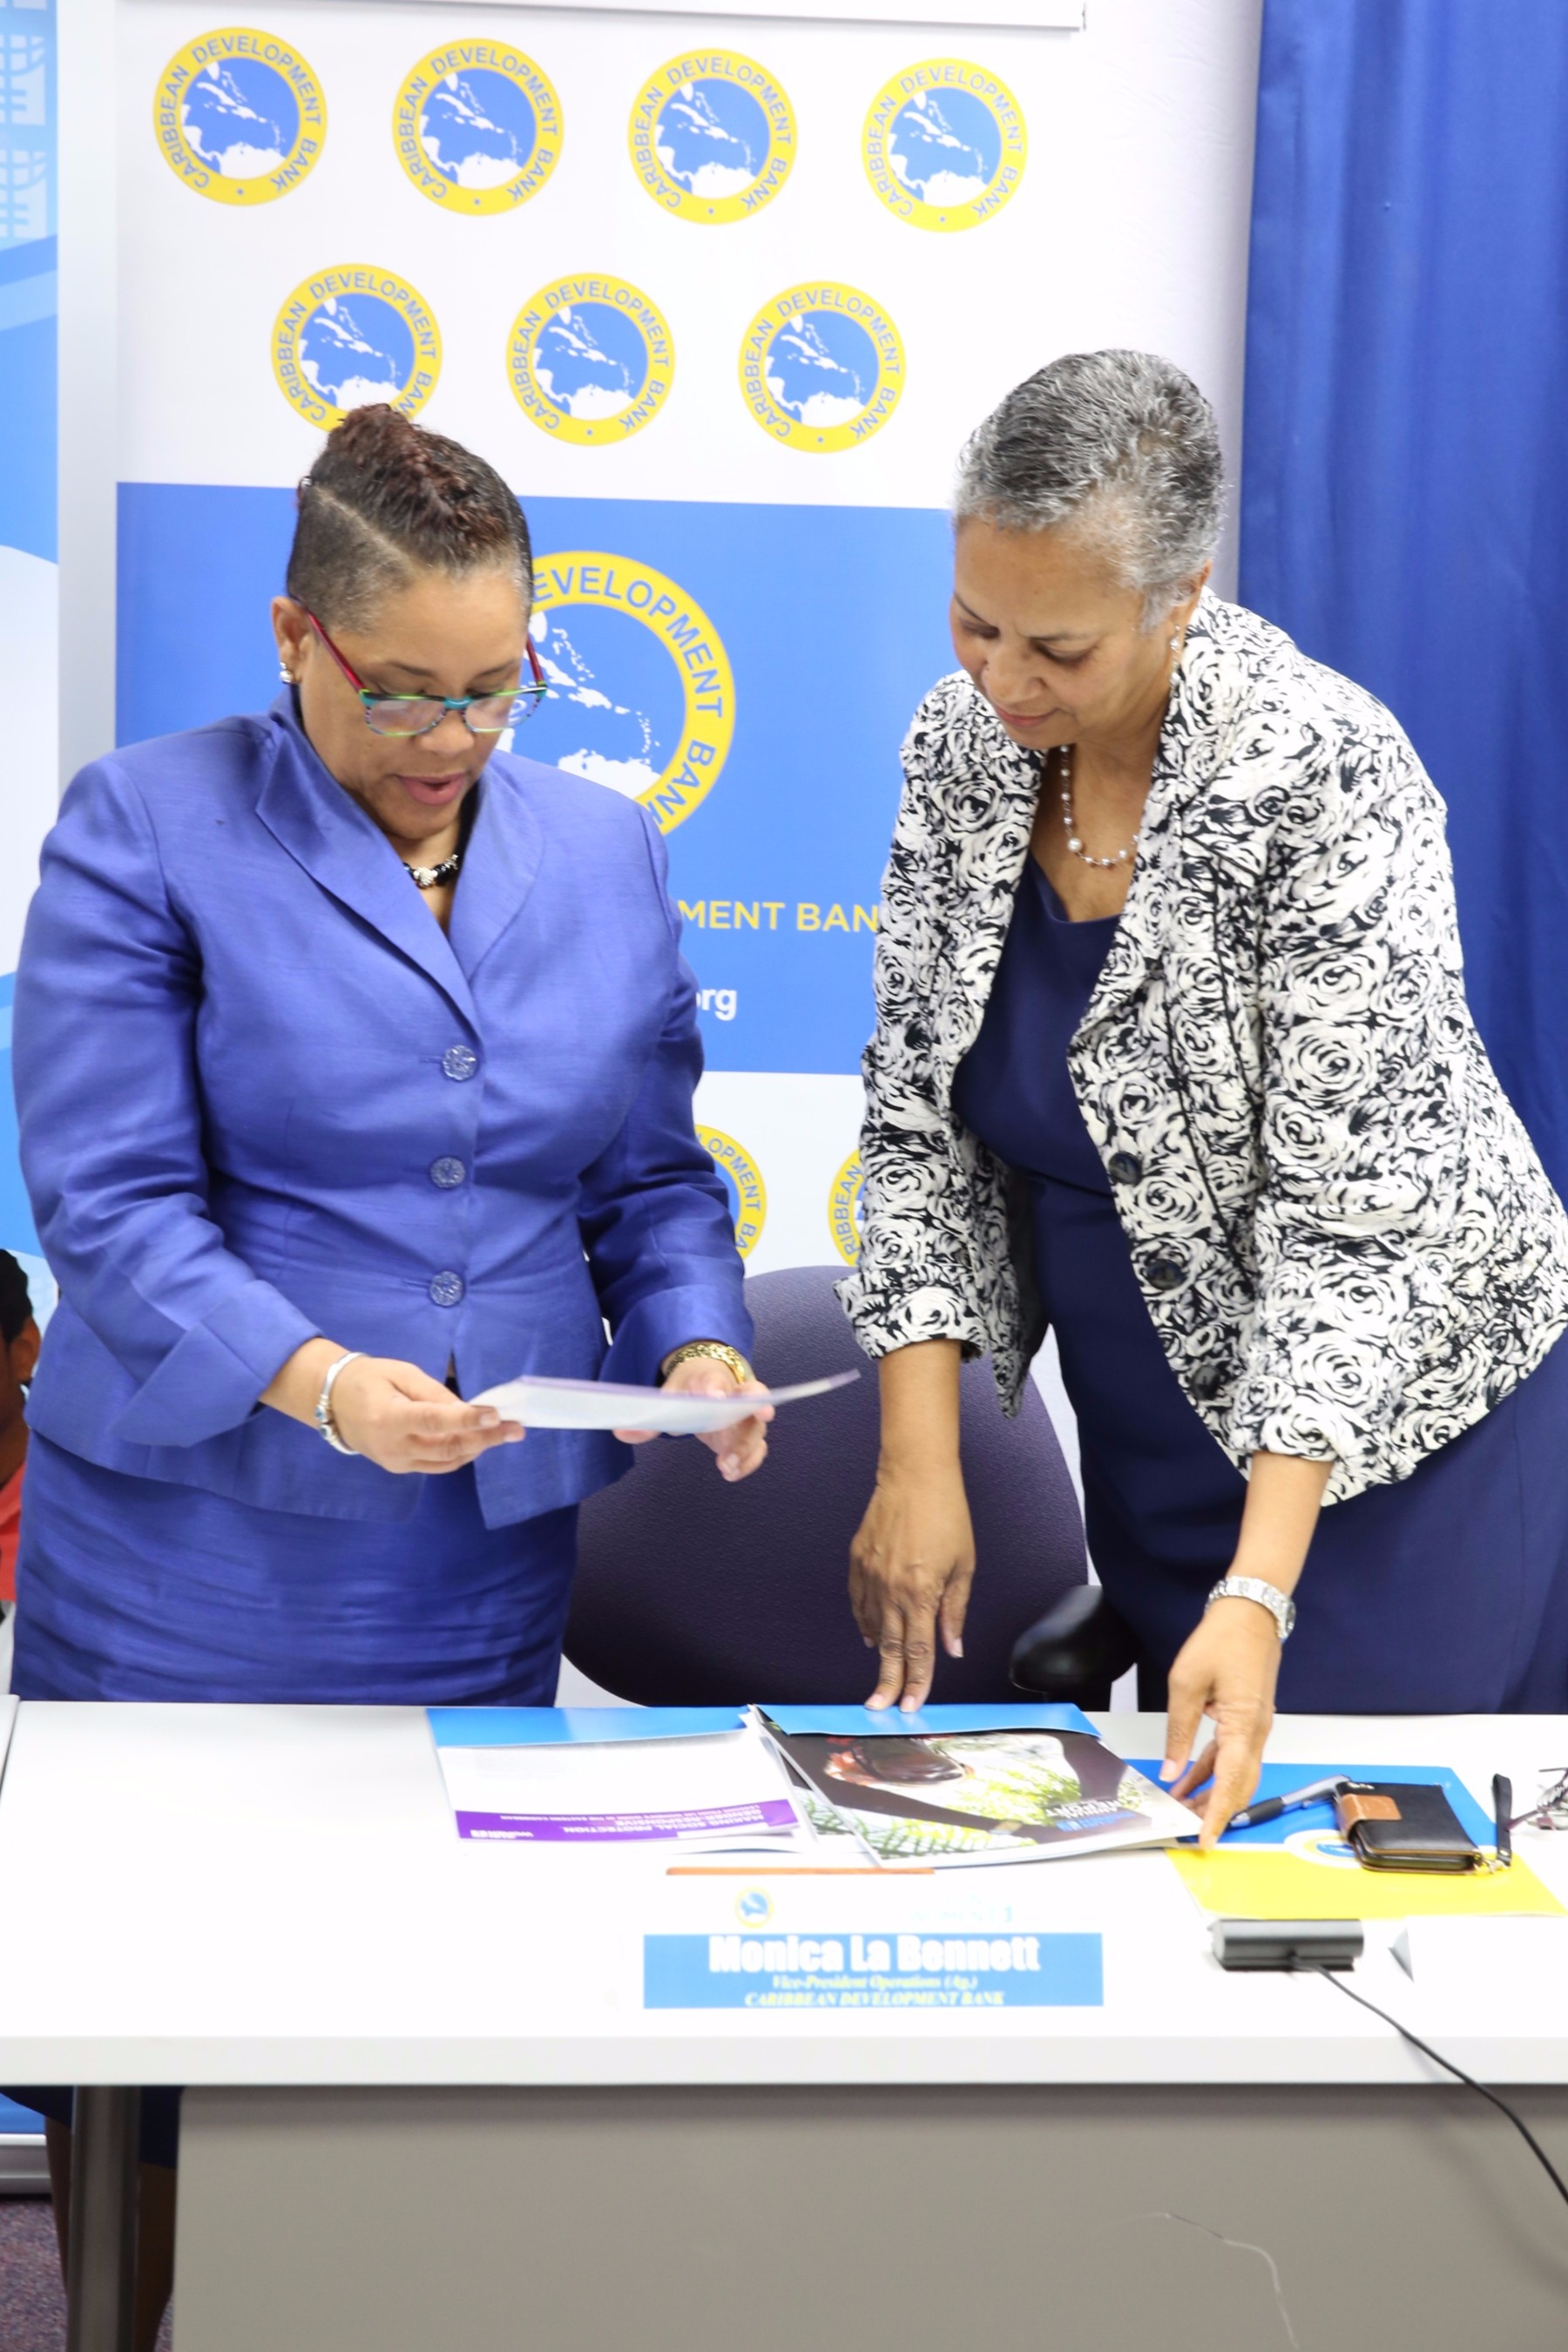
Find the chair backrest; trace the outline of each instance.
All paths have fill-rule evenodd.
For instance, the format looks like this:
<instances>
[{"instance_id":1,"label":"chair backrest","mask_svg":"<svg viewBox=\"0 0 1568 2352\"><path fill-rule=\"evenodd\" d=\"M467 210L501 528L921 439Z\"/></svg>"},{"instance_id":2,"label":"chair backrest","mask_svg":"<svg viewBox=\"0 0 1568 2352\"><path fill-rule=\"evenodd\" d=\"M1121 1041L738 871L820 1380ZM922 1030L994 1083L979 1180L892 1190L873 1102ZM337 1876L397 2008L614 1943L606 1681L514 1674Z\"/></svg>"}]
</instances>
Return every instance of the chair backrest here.
<instances>
[{"instance_id":1,"label":"chair backrest","mask_svg":"<svg viewBox=\"0 0 1568 2352\"><path fill-rule=\"evenodd\" d=\"M755 1699L857 1703L875 1686L876 1668L851 1617L847 1591L848 1547L872 1489L879 1444L876 1369L859 1349L832 1289L837 1268L802 1267L748 1280L758 1375L773 1386L853 1368L863 1374L854 1386L783 1410L773 1427L769 1462L735 1488L719 1479L710 1451L690 1440L657 1440L639 1448L634 1470L583 1505L578 1570L564 1648L571 1663L602 1686L628 1700L653 1705L726 1704ZM962 1372L962 1455L976 1536L978 1567L960 1662L940 1656L932 1696L937 1700L1008 1699L1008 1654L1015 1639L1066 1590L1087 1580L1084 1538L1076 1496L1041 1398L1031 1383L1017 1420L1003 1415L987 1363L970 1362Z\"/></svg>"}]
</instances>

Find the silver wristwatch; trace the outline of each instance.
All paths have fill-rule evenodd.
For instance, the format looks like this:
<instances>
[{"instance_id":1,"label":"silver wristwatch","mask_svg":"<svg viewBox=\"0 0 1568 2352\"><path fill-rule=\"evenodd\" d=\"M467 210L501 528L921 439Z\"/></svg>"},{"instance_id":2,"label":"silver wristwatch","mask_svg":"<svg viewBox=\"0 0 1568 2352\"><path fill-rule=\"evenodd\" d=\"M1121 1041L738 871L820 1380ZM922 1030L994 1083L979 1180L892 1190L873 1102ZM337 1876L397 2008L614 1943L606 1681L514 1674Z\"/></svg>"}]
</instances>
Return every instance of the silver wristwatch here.
<instances>
[{"instance_id":1,"label":"silver wristwatch","mask_svg":"<svg viewBox=\"0 0 1568 2352\"><path fill-rule=\"evenodd\" d=\"M1242 1576L1225 1578L1214 1586L1207 1597L1205 1607L1221 1599L1236 1597L1247 1599L1264 1607L1272 1615L1281 1643L1288 1639L1295 1624L1297 1612L1294 1601L1272 1585L1260 1579Z\"/></svg>"},{"instance_id":2,"label":"silver wristwatch","mask_svg":"<svg viewBox=\"0 0 1568 2352\"><path fill-rule=\"evenodd\" d=\"M337 1428L332 1409L332 1389L339 1375L347 1365L360 1359L363 1351L347 1351L333 1361L326 1371L314 1411L313 1418L320 1433L333 1449L345 1455L354 1455L358 1451L346 1444Z\"/></svg>"}]
</instances>

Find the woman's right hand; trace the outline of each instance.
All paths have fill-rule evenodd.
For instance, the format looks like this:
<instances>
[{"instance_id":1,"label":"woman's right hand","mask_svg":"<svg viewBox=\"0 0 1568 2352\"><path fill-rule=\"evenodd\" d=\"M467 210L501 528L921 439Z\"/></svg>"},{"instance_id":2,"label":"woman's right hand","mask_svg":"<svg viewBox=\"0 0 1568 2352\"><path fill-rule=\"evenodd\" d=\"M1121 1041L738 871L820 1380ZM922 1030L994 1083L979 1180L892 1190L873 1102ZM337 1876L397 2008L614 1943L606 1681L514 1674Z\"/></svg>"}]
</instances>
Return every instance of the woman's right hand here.
<instances>
[{"instance_id":1,"label":"woman's right hand","mask_svg":"<svg viewBox=\"0 0 1568 2352\"><path fill-rule=\"evenodd\" d=\"M875 1491L851 1548L849 1590L856 1620L868 1643L880 1652L880 1679L867 1705L880 1709L897 1701L906 1712L921 1706L931 1686L938 1632L950 1656L962 1656L962 1631L975 1565L974 1539L962 1472L955 1459L917 1468L879 1469Z\"/></svg>"},{"instance_id":2,"label":"woman's right hand","mask_svg":"<svg viewBox=\"0 0 1568 2352\"><path fill-rule=\"evenodd\" d=\"M395 1474L440 1474L463 1466L494 1445L520 1442L525 1433L521 1424L504 1422L493 1407L466 1403L419 1367L398 1360L360 1356L344 1365L331 1390L331 1417L343 1444L384 1470ZM306 1343L289 1358L260 1400L310 1426L325 1372L346 1350L318 1339Z\"/></svg>"}]
</instances>

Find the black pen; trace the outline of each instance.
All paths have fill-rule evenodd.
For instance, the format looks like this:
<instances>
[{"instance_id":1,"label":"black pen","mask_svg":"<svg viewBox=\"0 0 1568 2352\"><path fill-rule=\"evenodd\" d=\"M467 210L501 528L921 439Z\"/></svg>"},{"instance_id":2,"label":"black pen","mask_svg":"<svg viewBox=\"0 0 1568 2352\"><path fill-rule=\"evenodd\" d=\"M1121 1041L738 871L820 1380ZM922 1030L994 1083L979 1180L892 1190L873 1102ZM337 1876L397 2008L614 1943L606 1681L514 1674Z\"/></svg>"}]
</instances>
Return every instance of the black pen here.
<instances>
[{"instance_id":1,"label":"black pen","mask_svg":"<svg viewBox=\"0 0 1568 2352\"><path fill-rule=\"evenodd\" d=\"M1509 1867L1511 1864L1511 1818L1512 1791L1510 1780L1500 1773L1493 1776L1492 1785L1495 1827L1495 1857L1497 1867Z\"/></svg>"},{"instance_id":2,"label":"black pen","mask_svg":"<svg viewBox=\"0 0 1568 2352\"><path fill-rule=\"evenodd\" d=\"M1259 1825L1274 1820L1283 1813L1333 1796L1346 1785L1345 1776L1340 1775L1320 1780L1282 1795L1264 1800L1243 1810L1232 1817L1228 1824L1229 1830L1239 1830Z\"/></svg>"}]
</instances>

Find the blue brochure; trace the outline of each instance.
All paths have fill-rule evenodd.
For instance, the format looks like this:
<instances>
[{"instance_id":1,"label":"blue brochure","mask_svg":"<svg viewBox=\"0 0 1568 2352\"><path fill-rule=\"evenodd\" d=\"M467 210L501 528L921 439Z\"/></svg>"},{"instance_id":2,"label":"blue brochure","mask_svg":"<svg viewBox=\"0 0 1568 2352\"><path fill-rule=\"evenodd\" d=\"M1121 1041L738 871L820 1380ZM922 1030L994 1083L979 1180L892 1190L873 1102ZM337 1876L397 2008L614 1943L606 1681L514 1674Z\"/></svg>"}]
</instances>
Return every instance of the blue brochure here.
<instances>
[{"instance_id":1,"label":"blue brochure","mask_svg":"<svg viewBox=\"0 0 1568 2352\"><path fill-rule=\"evenodd\" d=\"M644 1708L627 1706L605 1707L430 1707L426 1712L437 1748L498 1748L655 1740L735 1733L743 1727L743 1715L739 1708Z\"/></svg>"},{"instance_id":2,"label":"blue brochure","mask_svg":"<svg viewBox=\"0 0 1568 2352\"><path fill-rule=\"evenodd\" d=\"M1478 1846L1489 1849L1495 1833L1493 1822L1451 1769L1442 1767L1385 1764L1359 1766L1342 1764L1265 1762L1253 1802L1285 1794L1338 1774L1349 1780L1440 1786L1467 1833ZM1221 1841L1226 1848L1283 1846L1298 1832L1334 1830L1337 1822L1331 1799L1323 1799L1247 1829L1226 1831ZM1132 1768L1157 1781L1160 1767L1158 1759L1136 1759ZM1201 1808L1207 1791L1200 1789L1187 1801Z\"/></svg>"}]
</instances>

